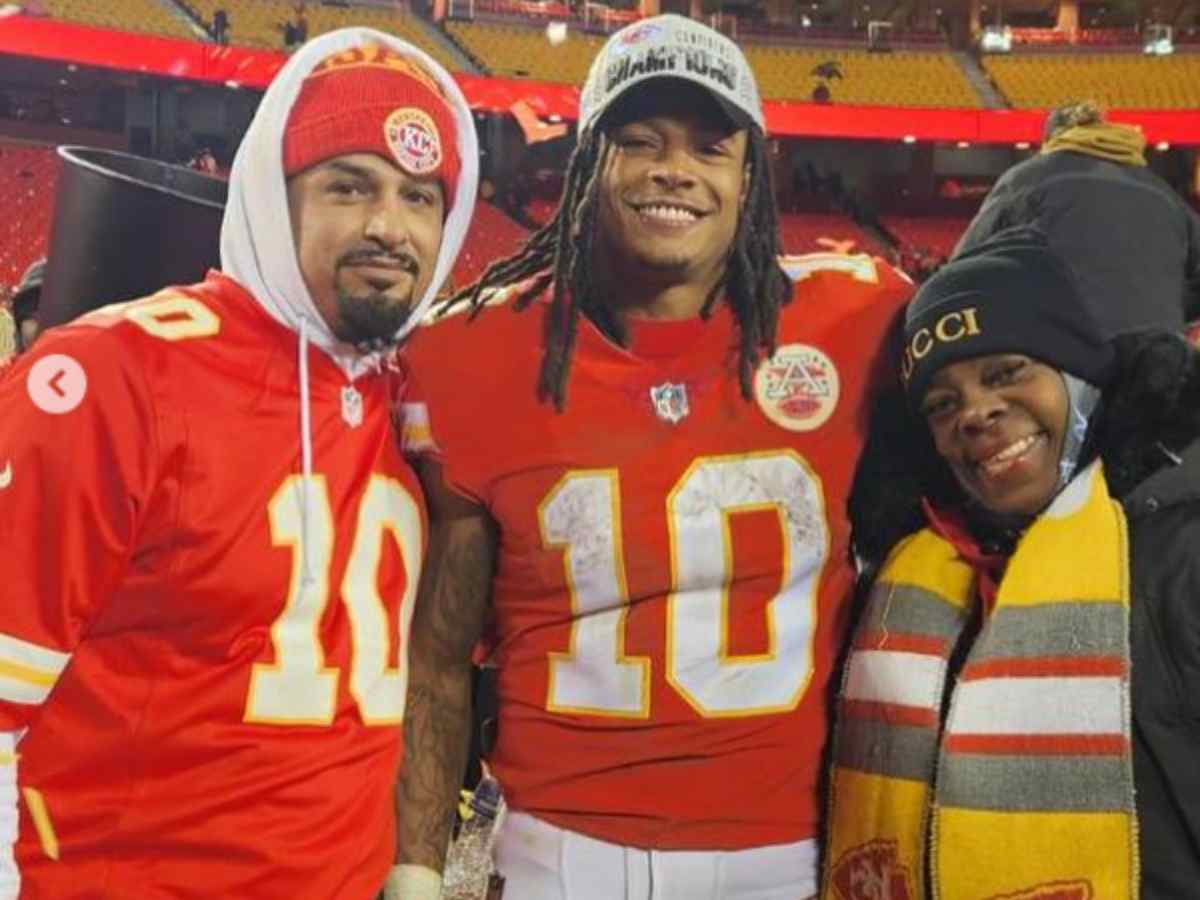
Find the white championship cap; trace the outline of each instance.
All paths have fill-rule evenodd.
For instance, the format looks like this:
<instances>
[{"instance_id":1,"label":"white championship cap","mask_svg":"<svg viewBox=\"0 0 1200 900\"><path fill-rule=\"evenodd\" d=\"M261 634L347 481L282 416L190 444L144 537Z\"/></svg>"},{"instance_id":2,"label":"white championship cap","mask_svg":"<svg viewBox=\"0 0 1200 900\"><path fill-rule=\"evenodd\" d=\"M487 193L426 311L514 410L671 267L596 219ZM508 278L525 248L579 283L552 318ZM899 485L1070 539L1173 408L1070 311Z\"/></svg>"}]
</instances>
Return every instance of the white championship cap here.
<instances>
[{"instance_id":1,"label":"white championship cap","mask_svg":"<svg viewBox=\"0 0 1200 900\"><path fill-rule=\"evenodd\" d=\"M765 131L765 122L757 85L748 61L735 43L720 33L700 23L675 14L663 14L630 24L612 35L594 60L581 94L579 128L581 134L594 127L604 112L631 87L653 78L664 77L689 81L707 89L725 112L741 128L753 123Z\"/></svg>"}]
</instances>

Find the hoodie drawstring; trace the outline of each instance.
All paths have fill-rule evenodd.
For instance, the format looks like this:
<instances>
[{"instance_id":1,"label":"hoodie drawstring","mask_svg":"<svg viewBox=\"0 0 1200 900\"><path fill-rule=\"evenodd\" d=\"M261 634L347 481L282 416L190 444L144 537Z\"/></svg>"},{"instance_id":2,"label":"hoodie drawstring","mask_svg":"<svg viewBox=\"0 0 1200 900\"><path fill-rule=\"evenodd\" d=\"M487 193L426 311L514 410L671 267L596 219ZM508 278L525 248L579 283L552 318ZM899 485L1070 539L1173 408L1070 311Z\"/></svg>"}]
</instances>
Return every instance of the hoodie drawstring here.
<instances>
[{"instance_id":1,"label":"hoodie drawstring","mask_svg":"<svg viewBox=\"0 0 1200 900\"><path fill-rule=\"evenodd\" d=\"M299 320L299 340L298 344L300 384L300 433L302 462L301 515L301 543L302 571L301 582L304 587L308 587L315 583L311 568L309 513L312 471L312 441L308 359L309 339L307 317L301 316Z\"/></svg>"}]
</instances>

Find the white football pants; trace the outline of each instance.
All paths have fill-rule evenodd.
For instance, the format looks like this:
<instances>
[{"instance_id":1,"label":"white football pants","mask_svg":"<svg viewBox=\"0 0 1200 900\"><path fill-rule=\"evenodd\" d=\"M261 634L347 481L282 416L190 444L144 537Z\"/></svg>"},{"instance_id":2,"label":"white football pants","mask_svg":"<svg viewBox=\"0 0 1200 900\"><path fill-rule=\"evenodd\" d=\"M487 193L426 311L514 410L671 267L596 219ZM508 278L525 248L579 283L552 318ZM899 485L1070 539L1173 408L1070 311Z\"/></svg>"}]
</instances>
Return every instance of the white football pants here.
<instances>
[{"instance_id":1,"label":"white football pants","mask_svg":"<svg viewBox=\"0 0 1200 900\"><path fill-rule=\"evenodd\" d=\"M818 853L816 840L733 851L661 851L632 848L597 840L553 825L526 814L510 811L503 822L494 845L497 869L506 879L504 900L804 900L816 894Z\"/></svg>"}]
</instances>

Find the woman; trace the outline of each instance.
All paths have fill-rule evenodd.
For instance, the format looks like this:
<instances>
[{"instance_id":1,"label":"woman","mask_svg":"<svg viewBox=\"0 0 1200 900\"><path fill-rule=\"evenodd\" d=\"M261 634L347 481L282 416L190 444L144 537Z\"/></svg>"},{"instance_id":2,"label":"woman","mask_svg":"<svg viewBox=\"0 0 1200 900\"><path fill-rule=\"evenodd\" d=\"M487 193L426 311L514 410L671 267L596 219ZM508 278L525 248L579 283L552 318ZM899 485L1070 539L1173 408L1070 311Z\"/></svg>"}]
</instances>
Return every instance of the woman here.
<instances>
[{"instance_id":1,"label":"woman","mask_svg":"<svg viewBox=\"0 0 1200 900\"><path fill-rule=\"evenodd\" d=\"M841 900L991 900L1114 900L1200 897L1200 361L1182 337L1165 333L1104 340L1070 274L1035 231L1004 232L942 270L922 288L906 313L901 371L909 413L864 460L853 510L858 551L875 575L850 650L839 707L823 897Z\"/></svg>"}]
</instances>

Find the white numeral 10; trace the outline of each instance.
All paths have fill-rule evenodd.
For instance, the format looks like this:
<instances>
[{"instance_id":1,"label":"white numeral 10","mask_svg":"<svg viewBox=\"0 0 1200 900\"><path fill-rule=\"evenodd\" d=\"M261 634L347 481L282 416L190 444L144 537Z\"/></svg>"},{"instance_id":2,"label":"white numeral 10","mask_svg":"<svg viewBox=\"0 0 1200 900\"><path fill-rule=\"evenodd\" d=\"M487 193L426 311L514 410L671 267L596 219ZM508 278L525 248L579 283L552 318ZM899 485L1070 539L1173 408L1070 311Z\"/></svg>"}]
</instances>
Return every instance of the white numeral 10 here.
<instances>
[{"instance_id":1,"label":"white numeral 10","mask_svg":"<svg viewBox=\"0 0 1200 900\"><path fill-rule=\"evenodd\" d=\"M812 646L819 580L830 549L822 486L800 455L787 451L753 455L701 458L690 466L667 497L665 510L670 539L672 592L669 597L665 646L665 677L672 687L703 717L751 716L791 710L801 701L812 675ZM562 547L574 618L567 652L550 654L547 708L556 712L646 718L650 707L650 658L625 655L624 626L629 600L624 568L618 473L613 469L566 473L538 509L544 547ZM781 530L780 590L766 605L768 651L751 657L728 653L728 588L737 576L728 521L739 512L775 511Z\"/></svg>"},{"instance_id":2,"label":"white numeral 10","mask_svg":"<svg viewBox=\"0 0 1200 900\"><path fill-rule=\"evenodd\" d=\"M324 475L312 475L309 484L308 548L311 555L308 567L312 580L304 582L302 502L302 476L289 477L274 495L268 510L273 544L292 548L292 573L285 608L271 628L275 662L254 664L244 717L246 721L290 725L328 725L335 719L339 670L327 665L319 636L320 622L330 599L330 573L334 552L334 518ZM400 640L408 633L423 553L420 508L406 489L396 480L374 475L361 500L352 547L340 589L351 630L352 648L348 687L366 725L399 724L403 719L407 680L406 654L401 647L398 667L388 665L391 650L386 605L378 593L377 574L384 539L390 537L401 553L405 574L403 594L398 605Z\"/></svg>"}]
</instances>

